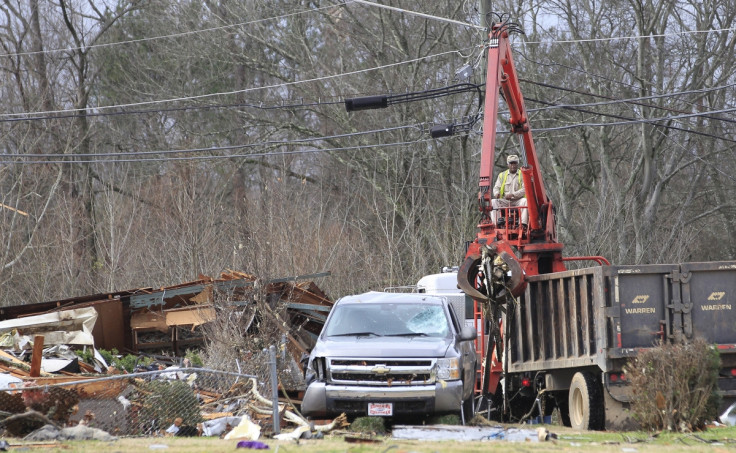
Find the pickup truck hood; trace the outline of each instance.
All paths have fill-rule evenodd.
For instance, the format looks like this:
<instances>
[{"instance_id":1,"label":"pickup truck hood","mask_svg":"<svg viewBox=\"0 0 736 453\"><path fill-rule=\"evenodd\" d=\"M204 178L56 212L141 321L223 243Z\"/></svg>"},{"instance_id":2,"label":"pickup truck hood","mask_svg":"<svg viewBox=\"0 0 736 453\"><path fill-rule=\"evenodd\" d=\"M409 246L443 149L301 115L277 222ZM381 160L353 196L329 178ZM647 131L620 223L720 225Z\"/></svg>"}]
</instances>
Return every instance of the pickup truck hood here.
<instances>
[{"instance_id":1,"label":"pickup truck hood","mask_svg":"<svg viewBox=\"0 0 736 453\"><path fill-rule=\"evenodd\" d=\"M447 350L452 346L453 340L449 338L403 337L332 337L325 339L320 339L312 352L312 357L360 357L369 358L373 357L390 358L413 357L445 357Z\"/></svg>"}]
</instances>

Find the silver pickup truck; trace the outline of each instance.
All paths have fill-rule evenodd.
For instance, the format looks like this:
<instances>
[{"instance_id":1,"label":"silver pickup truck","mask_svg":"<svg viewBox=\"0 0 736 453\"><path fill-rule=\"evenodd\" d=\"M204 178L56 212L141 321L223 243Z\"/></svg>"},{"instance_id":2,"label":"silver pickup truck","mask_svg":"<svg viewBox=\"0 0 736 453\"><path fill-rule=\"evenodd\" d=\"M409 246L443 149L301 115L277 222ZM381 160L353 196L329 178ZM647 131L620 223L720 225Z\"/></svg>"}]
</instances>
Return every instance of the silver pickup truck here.
<instances>
[{"instance_id":1,"label":"silver pickup truck","mask_svg":"<svg viewBox=\"0 0 736 453\"><path fill-rule=\"evenodd\" d=\"M335 304L311 353L305 375L307 387L301 406L301 413L314 418L333 417L345 412L350 416L383 416L387 417L418 416L445 413L459 413L465 421L473 417L474 386L476 375L476 357L473 342L477 335L475 329L463 325L453 306L443 297L412 293L369 292L364 294L344 297Z\"/></svg>"}]
</instances>

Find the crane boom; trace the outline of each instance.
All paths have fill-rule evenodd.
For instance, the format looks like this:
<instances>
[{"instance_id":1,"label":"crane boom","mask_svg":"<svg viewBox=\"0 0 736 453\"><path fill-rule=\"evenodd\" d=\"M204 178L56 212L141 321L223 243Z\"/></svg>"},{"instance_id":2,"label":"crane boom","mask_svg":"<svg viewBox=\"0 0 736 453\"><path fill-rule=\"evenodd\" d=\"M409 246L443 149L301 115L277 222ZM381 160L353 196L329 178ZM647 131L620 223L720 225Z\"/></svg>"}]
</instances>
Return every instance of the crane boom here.
<instances>
[{"instance_id":1,"label":"crane boom","mask_svg":"<svg viewBox=\"0 0 736 453\"><path fill-rule=\"evenodd\" d=\"M478 323L490 326L489 341L480 340L480 350L482 363L480 389L484 394L495 394L502 373L501 362L503 337L499 320L504 309L526 289L526 276L565 270L562 254L563 245L557 242L554 209L544 187L537 154L511 51L509 36L510 26L506 23L498 23L492 26L489 37L487 69L478 198L481 217L476 238L468 247L465 259L458 271L458 286L476 301L476 313L484 313ZM508 107L511 132L519 136L523 166L520 170L526 193L527 207L504 208L500 214L504 217L503 225L492 222L492 191L499 95L502 95ZM522 208L528 210L529 228L527 232L519 222Z\"/></svg>"},{"instance_id":2,"label":"crane boom","mask_svg":"<svg viewBox=\"0 0 736 453\"><path fill-rule=\"evenodd\" d=\"M509 42L509 26L505 23L496 23L491 29L487 55L488 65L484 105L484 117L479 180L479 207L481 215L477 237L469 247L458 280L459 286L475 299L503 299L508 292L517 297L525 288L524 276L565 270L562 254L563 244L557 242L554 208L545 190L536 149ZM499 95L502 95L508 107L511 132L519 136L523 166L520 171L526 188L527 208L506 208L502 214L506 217L520 218L520 209L528 209L529 231L524 231L518 223L506 222L502 228L492 222L492 183L499 101ZM494 292L491 281L478 282L479 275L489 278L491 269L483 269L481 263L483 253L488 254L486 261L499 256L507 269L503 280L495 283L500 288L500 292Z\"/></svg>"},{"instance_id":3,"label":"crane boom","mask_svg":"<svg viewBox=\"0 0 736 453\"><path fill-rule=\"evenodd\" d=\"M481 375L479 391L487 395L495 395L502 375L504 338L512 331L513 325L502 326L500 320L502 316L525 290L526 276L565 271L565 260L593 260L600 264L609 263L602 256L562 258L563 244L557 242L554 206L548 196L544 186L537 153L509 43L509 33L518 29L515 25L502 22L493 25L489 34L487 72L484 106L484 116L478 198L481 217L476 238L467 248L466 255L457 275L458 287L475 300L476 327L482 334L477 343L481 359ZM523 165L520 170L526 197L526 207L522 206L499 209L503 223L493 223L492 183L498 115L499 95L503 97L508 108L511 132L519 137ZM524 209L528 210L528 230L519 222ZM486 328L490 338L486 341Z\"/></svg>"}]
</instances>

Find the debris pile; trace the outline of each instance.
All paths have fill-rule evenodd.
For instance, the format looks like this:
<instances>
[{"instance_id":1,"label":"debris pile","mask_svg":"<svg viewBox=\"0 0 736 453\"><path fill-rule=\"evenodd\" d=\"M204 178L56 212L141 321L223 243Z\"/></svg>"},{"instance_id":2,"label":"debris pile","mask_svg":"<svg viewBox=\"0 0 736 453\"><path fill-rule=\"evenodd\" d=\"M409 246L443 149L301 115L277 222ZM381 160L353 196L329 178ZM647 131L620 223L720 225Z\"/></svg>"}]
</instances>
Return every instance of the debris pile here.
<instances>
[{"instance_id":1,"label":"debris pile","mask_svg":"<svg viewBox=\"0 0 736 453\"><path fill-rule=\"evenodd\" d=\"M223 436L238 427L238 432L251 423L268 431L273 425L273 405L259 393L257 374L229 376L230 382L215 371L192 367L191 360L180 357L210 341L219 321L235 322L238 334L262 338L264 348L279 340L279 367L291 368L292 373L281 373L279 385L286 399L279 404L279 423L286 428L291 423L308 432L308 423L293 410L303 388L301 359L312 347L333 304L310 278L324 277L329 273L264 281L243 272L228 271L215 278L200 275L199 280L157 289L145 288L36 304L0 308L0 391L0 429L13 436L21 436L47 425L61 430L71 425L95 426L116 434ZM238 373L242 365L258 362L259 349L234 353Z\"/></svg>"},{"instance_id":2,"label":"debris pile","mask_svg":"<svg viewBox=\"0 0 736 453\"><path fill-rule=\"evenodd\" d=\"M274 406L271 400L262 395L271 389L254 377L200 368L169 367L163 370L111 376L88 382L75 382L50 386L39 386L28 380L20 388L0 392L0 425L10 437L23 437L42 428L50 431L49 425L61 433L59 439L65 439L64 428L80 425L101 430L112 435L177 436L212 436L236 439L256 440L262 435L274 435ZM287 433L274 437L285 439L314 435L349 425L343 414L328 425L312 427L308 421L299 415L294 403L284 397L278 403L277 425ZM107 393L104 397L82 398L81 389L90 384L101 384L116 391Z\"/></svg>"}]
</instances>

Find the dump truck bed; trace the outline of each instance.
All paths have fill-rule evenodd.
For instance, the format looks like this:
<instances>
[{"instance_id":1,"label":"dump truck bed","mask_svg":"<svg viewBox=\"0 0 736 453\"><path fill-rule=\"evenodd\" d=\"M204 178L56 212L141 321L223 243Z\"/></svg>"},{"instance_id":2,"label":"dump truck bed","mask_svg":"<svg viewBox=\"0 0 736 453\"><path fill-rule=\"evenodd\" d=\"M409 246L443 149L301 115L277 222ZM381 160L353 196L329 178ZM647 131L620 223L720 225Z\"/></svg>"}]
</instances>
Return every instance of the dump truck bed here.
<instances>
[{"instance_id":1,"label":"dump truck bed","mask_svg":"<svg viewBox=\"0 0 736 453\"><path fill-rule=\"evenodd\" d=\"M736 262L708 262L665 265L619 266L603 266L528 277L528 286L515 308L515 316L510 320L514 326L509 343L510 351L509 372L527 372L591 366L597 365L604 372L621 367L626 358L636 355L638 350L652 346L660 339L693 340L699 337L719 346L725 366L732 366L730 354L736 352Z\"/></svg>"}]
</instances>

